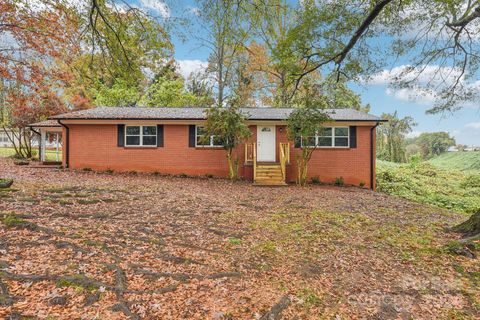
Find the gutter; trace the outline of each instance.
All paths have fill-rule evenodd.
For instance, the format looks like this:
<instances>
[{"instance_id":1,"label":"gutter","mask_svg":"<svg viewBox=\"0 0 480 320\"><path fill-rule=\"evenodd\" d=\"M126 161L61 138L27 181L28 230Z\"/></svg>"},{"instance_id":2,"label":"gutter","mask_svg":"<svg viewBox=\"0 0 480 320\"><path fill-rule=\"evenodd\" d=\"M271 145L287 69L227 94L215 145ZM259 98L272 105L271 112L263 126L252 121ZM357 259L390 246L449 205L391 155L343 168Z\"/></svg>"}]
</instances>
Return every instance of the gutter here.
<instances>
[{"instance_id":1,"label":"gutter","mask_svg":"<svg viewBox=\"0 0 480 320\"><path fill-rule=\"evenodd\" d=\"M380 123L381 122L376 122L375 126L372 127L370 133L370 143L371 147L370 164L370 188L373 192L375 189L375 157L376 157L375 153L374 136L374 131L376 128Z\"/></svg>"},{"instance_id":2,"label":"gutter","mask_svg":"<svg viewBox=\"0 0 480 320\"><path fill-rule=\"evenodd\" d=\"M65 150L66 150L65 155L65 168L69 168L69 127L62 123L61 120L57 120L60 125L66 129L66 134L65 141L66 145Z\"/></svg>"},{"instance_id":3,"label":"gutter","mask_svg":"<svg viewBox=\"0 0 480 320\"><path fill-rule=\"evenodd\" d=\"M100 121L104 120L113 121L111 120L120 121L125 121L129 120L140 121L170 121L168 120L177 121L202 121L206 120L206 117L200 118L140 118L128 117L122 118L118 117L98 118L78 117L80 118L49 118L49 119L58 121L63 120L96 120ZM337 122L375 122L379 123L381 122L385 122L388 120L376 119L331 119L332 121ZM247 118L246 121L286 121L288 118Z\"/></svg>"}]
</instances>

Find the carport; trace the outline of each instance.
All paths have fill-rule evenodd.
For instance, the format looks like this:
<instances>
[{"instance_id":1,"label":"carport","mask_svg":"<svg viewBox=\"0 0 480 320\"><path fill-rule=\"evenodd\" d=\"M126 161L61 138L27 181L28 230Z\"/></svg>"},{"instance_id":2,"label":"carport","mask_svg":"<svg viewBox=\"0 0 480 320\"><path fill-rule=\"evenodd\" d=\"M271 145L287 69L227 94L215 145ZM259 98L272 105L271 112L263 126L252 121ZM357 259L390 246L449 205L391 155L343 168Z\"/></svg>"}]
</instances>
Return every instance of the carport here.
<instances>
[{"instance_id":1,"label":"carport","mask_svg":"<svg viewBox=\"0 0 480 320\"><path fill-rule=\"evenodd\" d=\"M30 129L37 134L38 138L39 158L42 164L62 164L62 128L60 124L55 120L47 120L42 122L36 123L29 125ZM47 157L47 150L50 154L53 153L53 156Z\"/></svg>"}]
</instances>

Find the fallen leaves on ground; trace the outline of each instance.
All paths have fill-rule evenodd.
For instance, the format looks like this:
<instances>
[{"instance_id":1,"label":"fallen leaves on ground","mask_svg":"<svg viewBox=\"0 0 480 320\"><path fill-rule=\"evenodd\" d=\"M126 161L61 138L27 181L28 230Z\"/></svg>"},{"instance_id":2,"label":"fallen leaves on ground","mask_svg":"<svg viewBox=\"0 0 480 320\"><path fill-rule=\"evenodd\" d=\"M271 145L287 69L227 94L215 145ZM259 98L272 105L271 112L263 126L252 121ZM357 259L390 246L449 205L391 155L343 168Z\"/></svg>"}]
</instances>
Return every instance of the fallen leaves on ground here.
<instances>
[{"instance_id":1,"label":"fallen leaves on ground","mask_svg":"<svg viewBox=\"0 0 480 320\"><path fill-rule=\"evenodd\" d=\"M16 179L12 188L0 192L0 317L17 316L58 319L314 319L475 318L479 316L479 261L449 254L445 247L455 237L444 229L466 219L464 215L361 189L311 186L303 188L292 186L282 188L256 187L246 182L234 183L220 179L185 178L137 174L112 174L14 166L9 159L0 159L1 177Z\"/></svg>"}]
</instances>

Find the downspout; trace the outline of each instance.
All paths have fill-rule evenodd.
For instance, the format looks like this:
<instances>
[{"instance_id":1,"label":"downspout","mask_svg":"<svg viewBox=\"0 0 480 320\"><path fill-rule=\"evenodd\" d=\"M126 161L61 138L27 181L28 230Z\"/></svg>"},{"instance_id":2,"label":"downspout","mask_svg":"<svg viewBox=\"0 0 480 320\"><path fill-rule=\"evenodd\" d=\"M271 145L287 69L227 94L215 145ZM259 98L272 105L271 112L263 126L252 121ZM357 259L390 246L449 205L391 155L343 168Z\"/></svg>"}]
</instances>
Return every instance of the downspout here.
<instances>
[{"instance_id":1,"label":"downspout","mask_svg":"<svg viewBox=\"0 0 480 320\"><path fill-rule=\"evenodd\" d=\"M62 123L61 120L57 120L60 125L66 129L66 133L65 142L66 146L65 147L65 168L69 168L69 127Z\"/></svg>"},{"instance_id":2,"label":"downspout","mask_svg":"<svg viewBox=\"0 0 480 320\"><path fill-rule=\"evenodd\" d=\"M39 140L38 138L39 144L38 143L39 150L39 161L41 161L42 157L42 140L41 133L33 129L33 127L30 127L30 130L39 136Z\"/></svg>"},{"instance_id":3,"label":"downspout","mask_svg":"<svg viewBox=\"0 0 480 320\"><path fill-rule=\"evenodd\" d=\"M374 135L374 131L376 128L380 123L376 121L375 127L374 125L371 129L370 136L371 151L370 168L370 188L373 192L375 188L375 161L376 153L375 155Z\"/></svg>"}]
</instances>

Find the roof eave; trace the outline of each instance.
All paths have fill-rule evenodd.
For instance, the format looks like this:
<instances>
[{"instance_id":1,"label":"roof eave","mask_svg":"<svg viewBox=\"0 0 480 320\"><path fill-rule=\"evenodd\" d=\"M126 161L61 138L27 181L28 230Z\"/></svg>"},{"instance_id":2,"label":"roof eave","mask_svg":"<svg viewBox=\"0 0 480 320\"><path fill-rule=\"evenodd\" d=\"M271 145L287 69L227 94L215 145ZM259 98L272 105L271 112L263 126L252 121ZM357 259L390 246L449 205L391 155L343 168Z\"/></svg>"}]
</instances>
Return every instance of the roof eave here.
<instances>
[{"instance_id":1,"label":"roof eave","mask_svg":"<svg viewBox=\"0 0 480 320\"><path fill-rule=\"evenodd\" d=\"M119 121L123 120L152 121L158 120L181 121L193 121L206 120L206 118L140 118L134 117L136 118L129 117L123 118L116 117L104 118L82 117L76 117L74 118L49 118L49 120L100 120L98 121L105 120L111 121L114 120L119 120ZM330 119L337 122L386 122L389 120L381 119ZM246 121L286 121L288 118L280 118L282 119L274 118L247 118Z\"/></svg>"}]
</instances>

